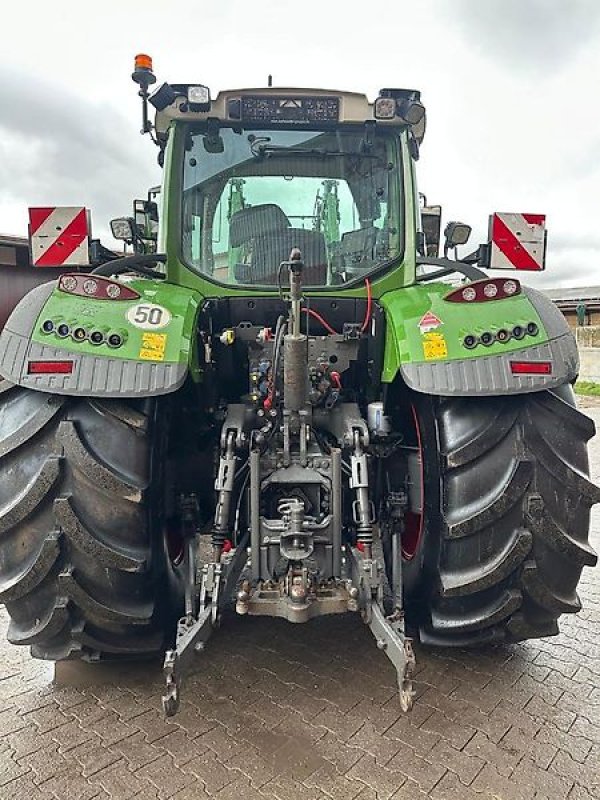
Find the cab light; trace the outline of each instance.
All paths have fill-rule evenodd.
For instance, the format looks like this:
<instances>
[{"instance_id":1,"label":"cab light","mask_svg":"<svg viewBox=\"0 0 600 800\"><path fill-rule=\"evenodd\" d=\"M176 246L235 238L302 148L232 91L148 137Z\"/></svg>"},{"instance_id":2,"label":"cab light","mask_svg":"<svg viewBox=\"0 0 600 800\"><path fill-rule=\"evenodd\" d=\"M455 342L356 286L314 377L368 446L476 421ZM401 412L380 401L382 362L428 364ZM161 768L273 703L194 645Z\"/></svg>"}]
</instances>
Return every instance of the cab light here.
<instances>
[{"instance_id":1,"label":"cab light","mask_svg":"<svg viewBox=\"0 0 600 800\"><path fill-rule=\"evenodd\" d=\"M28 361L28 374L32 375L49 374L72 374L73 370L73 361Z\"/></svg>"},{"instance_id":2,"label":"cab light","mask_svg":"<svg viewBox=\"0 0 600 800\"><path fill-rule=\"evenodd\" d=\"M542 361L511 361L510 364L512 374L519 375L525 375L529 374L536 375L548 375L552 374L552 362Z\"/></svg>"},{"instance_id":3,"label":"cab light","mask_svg":"<svg viewBox=\"0 0 600 800\"><path fill-rule=\"evenodd\" d=\"M406 98L401 101L399 107L399 115L410 125L414 126L419 124L425 115L425 108L419 100L413 97L414 98Z\"/></svg>"},{"instance_id":4,"label":"cab light","mask_svg":"<svg viewBox=\"0 0 600 800\"><path fill-rule=\"evenodd\" d=\"M380 97L376 99L374 107L374 115L376 119L393 119L396 114L396 99L391 97Z\"/></svg>"},{"instance_id":5,"label":"cab light","mask_svg":"<svg viewBox=\"0 0 600 800\"><path fill-rule=\"evenodd\" d=\"M187 87L187 99L189 104L193 105L210 106L210 92L208 87L203 85L192 85Z\"/></svg>"},{"instance_id":6,"label":"cab light","mask_svg":"<svg viewBox=\"0 0 600 800\"><path fill-rule=\"evenodd\" d=\"M100 276L91 277L84 274L65 274L59 280L58 289L66 293L91 299L120 301L125 300L134 300L140 298L140 294L126 285Z\"/></svg>"}]
</instances>

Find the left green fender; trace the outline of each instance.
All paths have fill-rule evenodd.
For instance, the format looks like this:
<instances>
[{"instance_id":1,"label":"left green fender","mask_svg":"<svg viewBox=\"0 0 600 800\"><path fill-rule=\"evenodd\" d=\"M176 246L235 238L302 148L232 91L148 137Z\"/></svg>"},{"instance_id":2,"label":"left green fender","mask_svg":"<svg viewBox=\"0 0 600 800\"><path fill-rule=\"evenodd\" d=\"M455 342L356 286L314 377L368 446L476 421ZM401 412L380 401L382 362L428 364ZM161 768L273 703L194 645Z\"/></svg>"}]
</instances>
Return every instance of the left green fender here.
<instances>
[{"instance_id":1,"label":"left green fender","mask_svg":"<svg viewBox=\"0 0 600 800\"><path fill-rule=\"evenodd\" d=\"M140 297L129 300L109 300L71 294L61 290L55 281L38 287L24 297L11 314L0 337L0 375L13 383L38 391L78 396L129 397L148 397L177 391L191 371L195 379L196 319L203 297L196 291L164 282L144 279L124 280L120 282L135 290ZM68 373L38 372L31 362L65 362ZM95 345L90 336L96 330L103 334L103 342ZM114 334L122 340L120 346L111 346L108 339ZM61 325L69 326L69 334L61 337L56 330ZM86 333L82 340L72 334L79 329ZM53 331L45 331L43 324L52 321Z\"/></svg>"}]
</instances>

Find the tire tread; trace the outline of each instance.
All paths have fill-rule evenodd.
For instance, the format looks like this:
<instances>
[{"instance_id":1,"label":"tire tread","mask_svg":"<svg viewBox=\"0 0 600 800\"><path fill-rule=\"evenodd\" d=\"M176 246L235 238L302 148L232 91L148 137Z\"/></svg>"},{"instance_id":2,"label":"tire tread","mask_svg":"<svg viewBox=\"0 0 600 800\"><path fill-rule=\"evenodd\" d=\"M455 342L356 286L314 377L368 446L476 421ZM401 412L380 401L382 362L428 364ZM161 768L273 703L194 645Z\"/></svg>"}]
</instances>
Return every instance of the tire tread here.
<instances>
[{"instance_id":1,"label":"tire tread","mask_svg":"<svg viewBox=\"0 0 600 800\"><path fill-rule=\"evenodd\" d=\"M157 556L152 554L149 478L152 455L152 405L146 403L142 412L137 405L118 400L65 399L0 383L0 471L4 476L0 486L0 601L6 605L10 618L8 638L13 644L30 645L33 657L55 660L78 658L92 660L158 653L164 643L164 608L160 582L156 580Z\"/></svg>"},{"instance_id":2,"label":"tire tread","mask_svg":"<svg viewBox=\"0 0 600 800\"><path fill-rule=\"evenodd\" d=\"M513 641L557 634L560 614L578 612L582 606L576 590L582 567L594 565L598 559L588 540L590 506L600 501L600 489L589 480L586 443L594 433L594 422L577 410L570 386L551 392L511 397L446 399L430 405L440 446L439 461L441 493L439 542L429 556L429 592L420 632L423 642L453 646L477 645L485 641ZM451 507L459 498L462 504Z\"/></svg>"}]
</instances>

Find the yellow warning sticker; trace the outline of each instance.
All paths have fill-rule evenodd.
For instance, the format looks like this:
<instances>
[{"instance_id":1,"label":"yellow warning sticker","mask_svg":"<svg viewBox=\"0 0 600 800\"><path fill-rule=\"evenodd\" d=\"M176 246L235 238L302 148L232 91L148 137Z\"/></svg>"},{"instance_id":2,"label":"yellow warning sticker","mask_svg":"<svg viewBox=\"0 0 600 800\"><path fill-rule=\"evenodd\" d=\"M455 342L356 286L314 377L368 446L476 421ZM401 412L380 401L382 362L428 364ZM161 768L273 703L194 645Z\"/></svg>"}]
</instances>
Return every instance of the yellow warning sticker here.
<instances>
[{"instance_id":1,"label":"yellow warning sticker","mask_svg":"<svg viewBox=\"0 0 600 800\"><path fill-rule=\"evenodd\" d=\"M447 358L448 354L447 344L443 334L435 332L424 333L423 342L423 346L424 356L426 360L431 360Z\"/></svg>"},{"instance_id":2,"label":"yellow warning sticker","mask_svg":"<svg viewBox=\"0 0 600 800\"><path fill-rule=\"evenodd\" d=\"M163 361L165 357L167 334L144 332L142 335L142 344L139 354L139 358L143 360Z\"/></svg>"}]
</instances>

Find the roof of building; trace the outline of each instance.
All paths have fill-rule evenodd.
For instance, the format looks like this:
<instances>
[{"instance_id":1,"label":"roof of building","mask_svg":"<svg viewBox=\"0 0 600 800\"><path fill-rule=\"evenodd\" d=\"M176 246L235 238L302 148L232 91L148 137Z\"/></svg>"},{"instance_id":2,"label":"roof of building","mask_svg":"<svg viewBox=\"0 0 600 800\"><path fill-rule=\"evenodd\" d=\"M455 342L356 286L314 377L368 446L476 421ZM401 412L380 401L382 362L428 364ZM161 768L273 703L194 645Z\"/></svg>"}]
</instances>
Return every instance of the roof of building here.
<instances>
[{"instance_id":1,"label":"roof of building","mask_svg":"<svg viewBox=\"0 0 600 800\"><path fill-rule=\"evenodd\" d=\"M570 303L582 301L587 302L600 302L600 286L590 287L586 285L581 287L559 287L543 290L546 295L555 302L559 303L563 302Z\"/></svg>"},{"instance_id":2,"label":"roof of building","mask_svg":"<svg viewBox=\"0 0 600 800\"><path fill-rule=\"evenodd\" d=\"M22 237L0 233L0 245L5 246L19 246L28 247L28 240L26 237Z\"/></svg>"}]
</instances>

